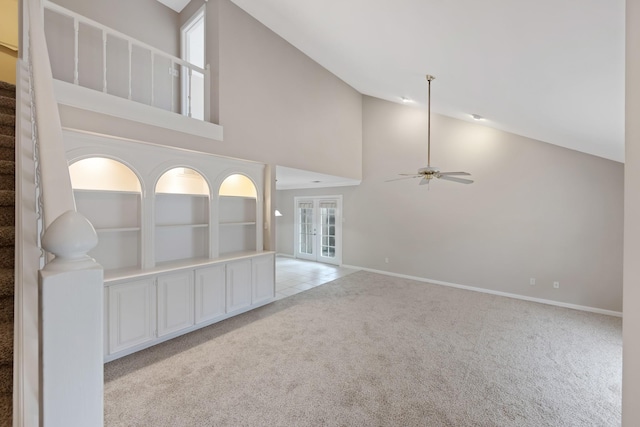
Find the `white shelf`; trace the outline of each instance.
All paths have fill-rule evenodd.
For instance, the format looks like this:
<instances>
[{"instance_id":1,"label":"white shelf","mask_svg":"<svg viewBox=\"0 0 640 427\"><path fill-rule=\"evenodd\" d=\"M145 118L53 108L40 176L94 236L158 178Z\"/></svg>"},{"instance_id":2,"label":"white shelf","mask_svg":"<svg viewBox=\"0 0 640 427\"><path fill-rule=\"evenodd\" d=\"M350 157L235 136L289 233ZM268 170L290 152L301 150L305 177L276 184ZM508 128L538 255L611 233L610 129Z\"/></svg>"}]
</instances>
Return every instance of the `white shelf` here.
<instances>
[{"instance_id":1,"label":"white shelf","mask_svg":"<svg viewBox=\"0 0 640 427\"><path fill-rule=\"evenodd\" d=\"M107 233L126 232L136 232L141 230L141 228L139 227L115 227L111 228L97 228L95 229L97 233Z\"/></svg>"},{"instance_id":2,"label":"white shelf","mask_svg":"<svg viewBox=\"0 0 640 427\"><path fill-rule=\"evenodd\" d=\"M239 199L256 200L256 197L246 196L240 196L222 195L217 196L221 199Z\"/></svg>"},{"instance_id":3,"label":"white shelf","mask_svg":"<svg viewBox=\"0 0 640 427\"><path fill-rule=\"evenodd\" d=\"M205 228L209 226L210 225L205 223L201 223L199 224L156 224L156 227L161 228L177 228L181 227L200 228Z\"/></svg>"},{"instance_id":4,"label":"white shelf","mask_svg":"<svg viewBox=\"0 0 640 427\"><path fill-rule=\"evenodd\" d=\"M222 222L218 225L223 226L239 226L256 225L256 223L255 221L251 222L252 221L244 222L233 222L229 221L231 222Z\"/></svg>"},{"instance_id":5,"label":"white shelf","mask_svg":"<svg viewBox=\"0 0 640 427\"><path fill-rule=\"evenodd\" d=\"M169 196L170 197L174 197L172 196L179 197L194 197L209 198L209 194L203 194L183 193L161 193L159 192L154 194L156 194L156 196L165 197Z\"/></svg>"},{"instance_id":6,"label":"white shelf","mask_svg":"<svg viewBox=\"0 0 640 427\"><path fill-rule=\"evenodd\" d=\"M123 195L131 195L139 197L141 196L141 193L137 191L111 190L107 190L97 189L96 190L90 189L73 189L74 193L106 194Z\"/></svg>"}]
</instances>

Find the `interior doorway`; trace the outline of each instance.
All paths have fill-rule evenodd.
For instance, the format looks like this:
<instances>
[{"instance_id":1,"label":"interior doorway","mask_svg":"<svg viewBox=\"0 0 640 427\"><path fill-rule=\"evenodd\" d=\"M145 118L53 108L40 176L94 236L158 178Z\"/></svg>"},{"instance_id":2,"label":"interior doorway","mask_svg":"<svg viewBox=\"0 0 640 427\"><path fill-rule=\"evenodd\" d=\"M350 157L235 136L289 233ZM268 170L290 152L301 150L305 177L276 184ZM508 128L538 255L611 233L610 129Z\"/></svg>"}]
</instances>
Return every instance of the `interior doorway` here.
<instances>
[{"instance_id":1,"label":"interior doorway","mask_svg":"<svg viewBox=\"0 0 640 427\"><path fill-rule=\"evenodd\" d=\"M296 258L338 265L342 264L342 196L325 196L321 197L295 197L295 222L294 245Z\"/></svg>"}]
</instances>

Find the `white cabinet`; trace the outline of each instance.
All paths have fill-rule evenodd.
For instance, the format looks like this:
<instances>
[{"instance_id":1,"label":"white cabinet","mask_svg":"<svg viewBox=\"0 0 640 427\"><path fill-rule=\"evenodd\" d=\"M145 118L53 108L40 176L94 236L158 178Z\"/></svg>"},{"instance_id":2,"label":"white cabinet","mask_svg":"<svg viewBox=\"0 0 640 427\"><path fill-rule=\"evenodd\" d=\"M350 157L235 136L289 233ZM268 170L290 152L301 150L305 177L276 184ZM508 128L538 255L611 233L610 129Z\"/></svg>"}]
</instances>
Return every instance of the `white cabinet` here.
<instances>
[{"instance_id":1,"label":"white cabinet","mask_svg":"<svg viewBox=\"0 0 640 427\"><path fill-rule=\"evenodd\" d=\"M252 261L249 259L245 260L231 262L226 265L226 273L227 311L231 312L245 308L250 306L252 302Z\"/></svg>"},{"instance_id":2,"label":"white cabinet","mask_svg":"<svg viewBox=\"0 0 640 427\"><path fill-rule=\"evenodd\" d=\"M267 301L271 299L275 296L275 286L274 255L267 255L253 258L252 261L252 304L259 304Z\"/></svg>"},{"instance_id":3,"label":"white cabinet","mask_svg":"<svg viewBox=\"0 0 640 427\"><path fill-rule=\"evenodd\" d=\"M121 351L153 341L155 337L155 323L156 307L155 284L152 279L145 279L109 286L108 291L109 317L107 322L109 329L109 354Z\"/></svg>"},{"instance_id":4,"label":"white cabinet","mask_svg":"<svg viewBox=\"0 0 640 427\"><path fill-rule=\"evenodd\" d=\"M226 295L225 264L220 264L209 267L195 270L195 323L197 324L206 322L222 316L226 313Z\"/></svg>"},{"instance_id":5,"label":"white cabinet","mask_svg":"<svg viewBox=\"0 0 640 427\"><path fill-rule=\"evenodd\" d=\"M159 337L176 332L194 325L194 296L193 271L182 271L177 273L160 275L157 279L157 299L158 333Z\"/></svg>"}]
</instances>

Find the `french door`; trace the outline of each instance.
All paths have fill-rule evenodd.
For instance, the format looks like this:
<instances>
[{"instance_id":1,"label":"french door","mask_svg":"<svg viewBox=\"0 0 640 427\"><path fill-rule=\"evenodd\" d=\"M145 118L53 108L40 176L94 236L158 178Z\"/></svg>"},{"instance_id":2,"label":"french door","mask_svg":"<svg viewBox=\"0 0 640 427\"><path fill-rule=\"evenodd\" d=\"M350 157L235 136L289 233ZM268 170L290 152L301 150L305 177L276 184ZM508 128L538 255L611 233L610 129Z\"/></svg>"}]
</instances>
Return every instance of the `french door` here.
<instances>
[{"instance_id":1,"label":"french door","mask_svg":"<svg viewBox=\"0 0 640 427\"><path fill-rule=\"evenodd\" d=\"M341 255L342 249L342 196L331 196L329 197L295 198L295 210L296 214L295 227L295 239L296 257L303 259L339 265L342 263Z\"/></svg>"}]
</instances>

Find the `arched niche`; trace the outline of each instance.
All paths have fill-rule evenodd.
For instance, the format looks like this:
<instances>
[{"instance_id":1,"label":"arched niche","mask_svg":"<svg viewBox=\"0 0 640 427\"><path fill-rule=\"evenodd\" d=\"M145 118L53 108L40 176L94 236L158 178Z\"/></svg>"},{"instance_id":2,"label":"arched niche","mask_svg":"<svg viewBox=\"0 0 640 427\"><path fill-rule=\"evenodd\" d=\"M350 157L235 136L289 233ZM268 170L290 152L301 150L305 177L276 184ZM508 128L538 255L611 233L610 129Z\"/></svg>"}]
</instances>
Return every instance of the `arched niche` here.
<instances>
[{"instance_id":1,"label":"arched niche","mask_svg":"<svg viewBox=\"0 0 640 427\"><path fill-rule=\"evenodd\" d=\"M231 196L240 197L257 198L257 190L252 180L245 175L241 174L231 174L222 183L218 191L219 196Z\"/></svg>"},{"instance_id":2,"label":"arched niche","mask_svg":"<svg viewBox=\"0 0 640 427\"><path fill-rule=\"evenodd\" d=\"M130 167L115 159L103 157L89 157L77 161L68 166L77 210L89 219L98 234L98 244L89 254L101 264L106 271L141 267L141 203L142 187L139 178Z\"/></svg>"},{"instance_id":3,"label":"arched niche","mask_svg":"<svg viewBox=\"0 0 640 427\"><path fill-rule=\"evenodd\" d=\"M219 204L218 208L219 224L219 254L222 255L257 250L258 217L257 190L253 181L245 175L237 173L228 176L221 184L218 193Z\"/></svg>"},{"instance_id":4,"label":"arched niche","mask_svg":"<svg viewBox=\"0 0 640 427\"><path fill-rule=\"evenodd\" d=\"M205 178L196 170L185 167L176 167L167 171L158 179L155 189L154 215L155 229L155 246L154 251L156 264L168 263L181 260L208 258L210 253L209 235L210 207L210 188Z\"/></svg>"},{"instance_id":5,"label":"arched niche","mask_svg":"<svg viewBox=\"0 0 640 427\"><path fill-rule=\"evenodd\" d=\"M92 190L141 192L141 186L140 181L135 173L126 165L119 161L110 158L100 157L91 157L76 161L69 166L69 171L73 190Z\"/></svg>"},{"instance_id":6,"label":"arched niche","mask_svg":"<svg viewBox=\"0 0 640 427\"><path fill-rule=\"evenodd\" d=\"M161 176L157 182L155 190L156 193L175 194L210 195L210 191L209 186L205 178L196 170L184 167L177 167L167 171Z\"/></svg>"}]
</instances>

